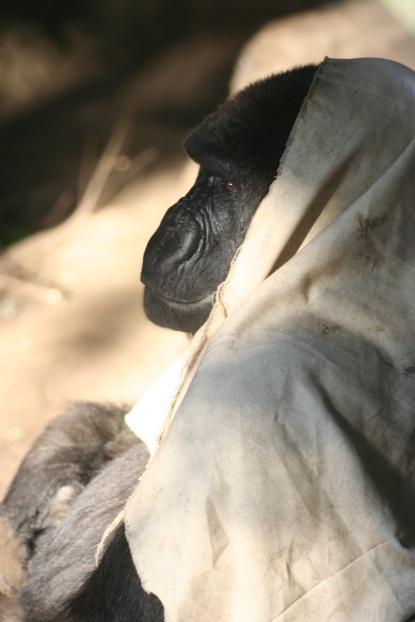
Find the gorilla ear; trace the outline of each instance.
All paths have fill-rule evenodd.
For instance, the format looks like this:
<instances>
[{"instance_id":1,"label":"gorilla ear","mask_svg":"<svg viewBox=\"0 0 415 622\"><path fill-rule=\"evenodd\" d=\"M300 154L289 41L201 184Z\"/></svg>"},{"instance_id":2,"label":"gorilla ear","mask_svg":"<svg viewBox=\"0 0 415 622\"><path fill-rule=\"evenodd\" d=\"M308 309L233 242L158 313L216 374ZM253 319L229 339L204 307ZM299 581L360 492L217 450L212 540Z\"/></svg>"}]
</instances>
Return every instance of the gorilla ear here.
<instances>
[{"instance_id":1,"label":"gorilla ear","mask_svg":"<svg viewBox=\"0 0 415 622\"><path fill-rule=\"evenodd\" d=\"M232 175L234 171L231 163L231 159L222 145L207 140L199 130L195 130L185 141L184 148L191 159L209 172L226 178Z\"/></svg>"}]
</instances>

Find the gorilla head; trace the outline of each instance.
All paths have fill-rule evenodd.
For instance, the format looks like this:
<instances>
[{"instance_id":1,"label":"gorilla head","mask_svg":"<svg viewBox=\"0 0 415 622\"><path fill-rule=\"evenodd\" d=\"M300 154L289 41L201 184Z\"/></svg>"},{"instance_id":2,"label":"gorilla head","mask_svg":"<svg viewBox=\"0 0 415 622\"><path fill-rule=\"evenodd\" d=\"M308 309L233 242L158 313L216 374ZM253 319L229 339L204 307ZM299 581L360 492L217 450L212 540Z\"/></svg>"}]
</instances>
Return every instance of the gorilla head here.
<instances>
[{"instance_id":1,"label":"gorilla head","mask_svg":"<svg viewBox=\"0 0 415 622\"><path fill-rule=\"evenodd\" d=\"M212 307L214 293L226 277L235 252L242 243L251 220L274 178L292 128L318 67L312 65L277 75L249 86L224 103L217 111L205 119L185 142L186 153L201 166L196 181L189 193L167 211L159 227L150 240L145 251L141 279L145 286L144 306L147 317L157 325L193 333L206 321Z\"/></svg>"}]
</instances>

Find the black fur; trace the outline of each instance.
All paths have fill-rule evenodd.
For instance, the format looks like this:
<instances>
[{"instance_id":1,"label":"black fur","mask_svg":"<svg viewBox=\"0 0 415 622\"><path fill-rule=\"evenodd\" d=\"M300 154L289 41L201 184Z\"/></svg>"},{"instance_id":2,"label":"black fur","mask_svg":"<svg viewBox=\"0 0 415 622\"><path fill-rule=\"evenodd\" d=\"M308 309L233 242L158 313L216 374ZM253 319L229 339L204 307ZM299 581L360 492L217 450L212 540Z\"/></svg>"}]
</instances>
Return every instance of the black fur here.
<instances>
[{"instance_id":1,"label":"black fur","mask_svg":"<svg viewBox=\"0 0 415 622\"><path fill-rule=\"evenodd\" d=\"M44 532L60 523L72 501L105 465L133 445L137 444L138 440L125 424L124 417L129 408L121 408L111 405L80 402L71 405L65 414L54 419L35 442L23 460L10 486L0 509L0 513L5 516L13 532L17 532L28 551L24 554L29 558L36 545L36 541Z\"/></svg>"},{"instance_id":2,"label":"black fur","mask_svg":"<svg viewBox=\"0 0 415 622\"><path fill-rule=\"evenodd\" d=\"M154 322L162 326L194 333L206 320L212 307L213 296L219 285L226 278L233 256L243 240L252 217L274 178L292 128L316 71L317 66L308 66L269 78L251 85L227 101L189 136L185 143L186 152L200 165L200 171L194 186L186 196L168 210L158 229L151 239L145 252L141 279L145 285L144 304L146 314Z\"/></svg>"},{"instance_id":3,"label":"black fur","mask_svg":"<svg viewBox=\"0 0 415 622\"><path fill-rule=\"evenodd\" d=\"M134 591L136 604L142 600L144 612L157 600L134 588L139 584L122 528L116 532L120 536L111 541L97 571L95 567L95 554L103 533L123 508L145 468L149 457L146 447L127 427L124 420L127 409L114 406L89 403L79 403L72 406L69 413L55 419L34 444L23 461L0 508L1 516L6 519L11 532L19 538L22 550L22 561L27 568L28 577L21 594L24 622L63 621L83 620L62 607L85 586L108 581L108 590L111 594L111 574L104 570L114 563L114 589L127 597L113 614L106 613L106 607L113 601L110 596L104 603L98 617L84 619L105 621L140 620L129 615L133 604L129 592ZM90 595L94 606L103 593L101 588ZM126 587L120 592L119 582ZM81 601L88 597L80 595Z\"/></svg>"},{"instance_id":4,"label":"black fur","mask_svg":"<svg viewBox=\"0 0 415 622\"><path fill-rule=\"evenodd\" d=\"M22 601L25 614L24 622L33 622L75 620L79 618L62 612L62 604L80 591L85 593L84 582L92 588L101 584L96 593L88 590L81 598L82 603L91 597L92 607L113 588L119 591L118 580L125 584L125 593L129 592L130 579L136 577L130 553L126 546L117 552L117 543L109 542L109 552L104 554L107 564L102 568L102 561L97 570L95 566L95 554L103 533L123 508L128 498L135 488L148 460L148 453L143 443L137 443L117 457L96 476L73 503L67 515L58 527L38 539L35 553L29 563L29 578L22 592ZM120 608L113 611L114 619L108 614L103 617L90 619L115 620L125 620L124 609L129 610L129 601L121 602ZM111 576L105 570L108 566L108 557L114 561L113 587L111 583ZM149 596L141 589L136 594L136 602L142 598L145 602ZM108 601L113 602L109 594ZM106 603L102 603L103 611Z\"/></svg>"},{"instance_id":5,"label":"black fur","mask_svg":"<svg viewBox=\"0 0 415 622\"><path fill-rule=\"evenodd\" d=\"M163 622L164 618L163 607L156 595L146 593L141 586L139 578L134 566L126 538L124 525L122 522L113 533L97 569L91 573L75 596L70 599L58 609L48 607L41 610L26 609L26 616L23 622L137 622L141 621L152 622Z\"/></svg>"},{"instance_id":6,"label":"black fur","mask_svg":"<svg viewBox=\"0 0 415 622\"><path fill-rule=\"evenodd\" d=\"M163 606L155 595L146 593L142 588L138 575L133 564L125 533L124 523L117 528L97 570L93 573L83 587L80 593L68 604L65 617L60 616L54 620L48 620L44 622L100 622L106 620L116 622L129 622L142 620L148 622L163 622L164 618Z\"/></svg>"}]
</instances>

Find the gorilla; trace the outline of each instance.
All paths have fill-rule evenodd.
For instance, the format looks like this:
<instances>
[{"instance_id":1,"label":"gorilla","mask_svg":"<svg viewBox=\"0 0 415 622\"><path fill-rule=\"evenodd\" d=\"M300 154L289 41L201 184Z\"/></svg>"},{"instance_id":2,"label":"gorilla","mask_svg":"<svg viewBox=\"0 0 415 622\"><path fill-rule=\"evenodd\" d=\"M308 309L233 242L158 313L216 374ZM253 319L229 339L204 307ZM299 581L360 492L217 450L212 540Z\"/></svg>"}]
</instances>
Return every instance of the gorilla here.
<instances>
[{"instance_id":1,"label":"gorilla","mask_svg":"<svg viewBox=\"0 0 415 622\"><path fill-rule=\"evenodd\" d=\"M164 621L163 607L157 596L144 592L133 564L122 521L111 531L96 561L96 551L104 531L120 512L146 466L148 455L146 447L126 426L123 415L129 410L109 405L82 403L72 405L69 412L53 421L35 443L21 464L0 508L0 516L18 542L20 560L28 575L19 595L23 622L158 622ZM185 151L200 167L195 184L186 195L167 211L145 250L141 279L144 285L144 308L149 319L161 326L193 333L205 322L211 310L217 288L226 278L232 259L243 241L253 215L272 183L292 129L318 66L310 65L273 76L253 84L233 96L203 121L185 142Z\"/></svg>"}]
</instances>

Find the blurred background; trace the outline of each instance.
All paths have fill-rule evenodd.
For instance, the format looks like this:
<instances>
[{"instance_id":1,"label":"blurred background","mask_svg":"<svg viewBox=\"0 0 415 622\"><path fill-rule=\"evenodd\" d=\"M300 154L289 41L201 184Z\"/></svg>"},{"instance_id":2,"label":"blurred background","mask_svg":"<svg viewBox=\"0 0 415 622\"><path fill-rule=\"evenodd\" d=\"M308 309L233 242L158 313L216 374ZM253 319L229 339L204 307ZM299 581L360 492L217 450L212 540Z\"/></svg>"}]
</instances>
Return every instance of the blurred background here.
<instances>
[{"instance_id":1,"label":"blurred background","mask_svg":"<svg viewBox=\"0 0 415 622\"><path fill-rule=\"evenodd\" d=\"M192 185L195 169L185 158L181 145L188 132L231 91L269 73L330 57L380 56L394 59L415 69L415 0L352 0L325 2L312 0L60 0L3 0L0 9L0 491L2 495L26 449L50 418L64 409L68 399L90 399L134 402L184 345L187 337L149 325L141 308L142 290L139 279L142 254L147 241L165 211Z\"/></svg>"}]
</instances>

